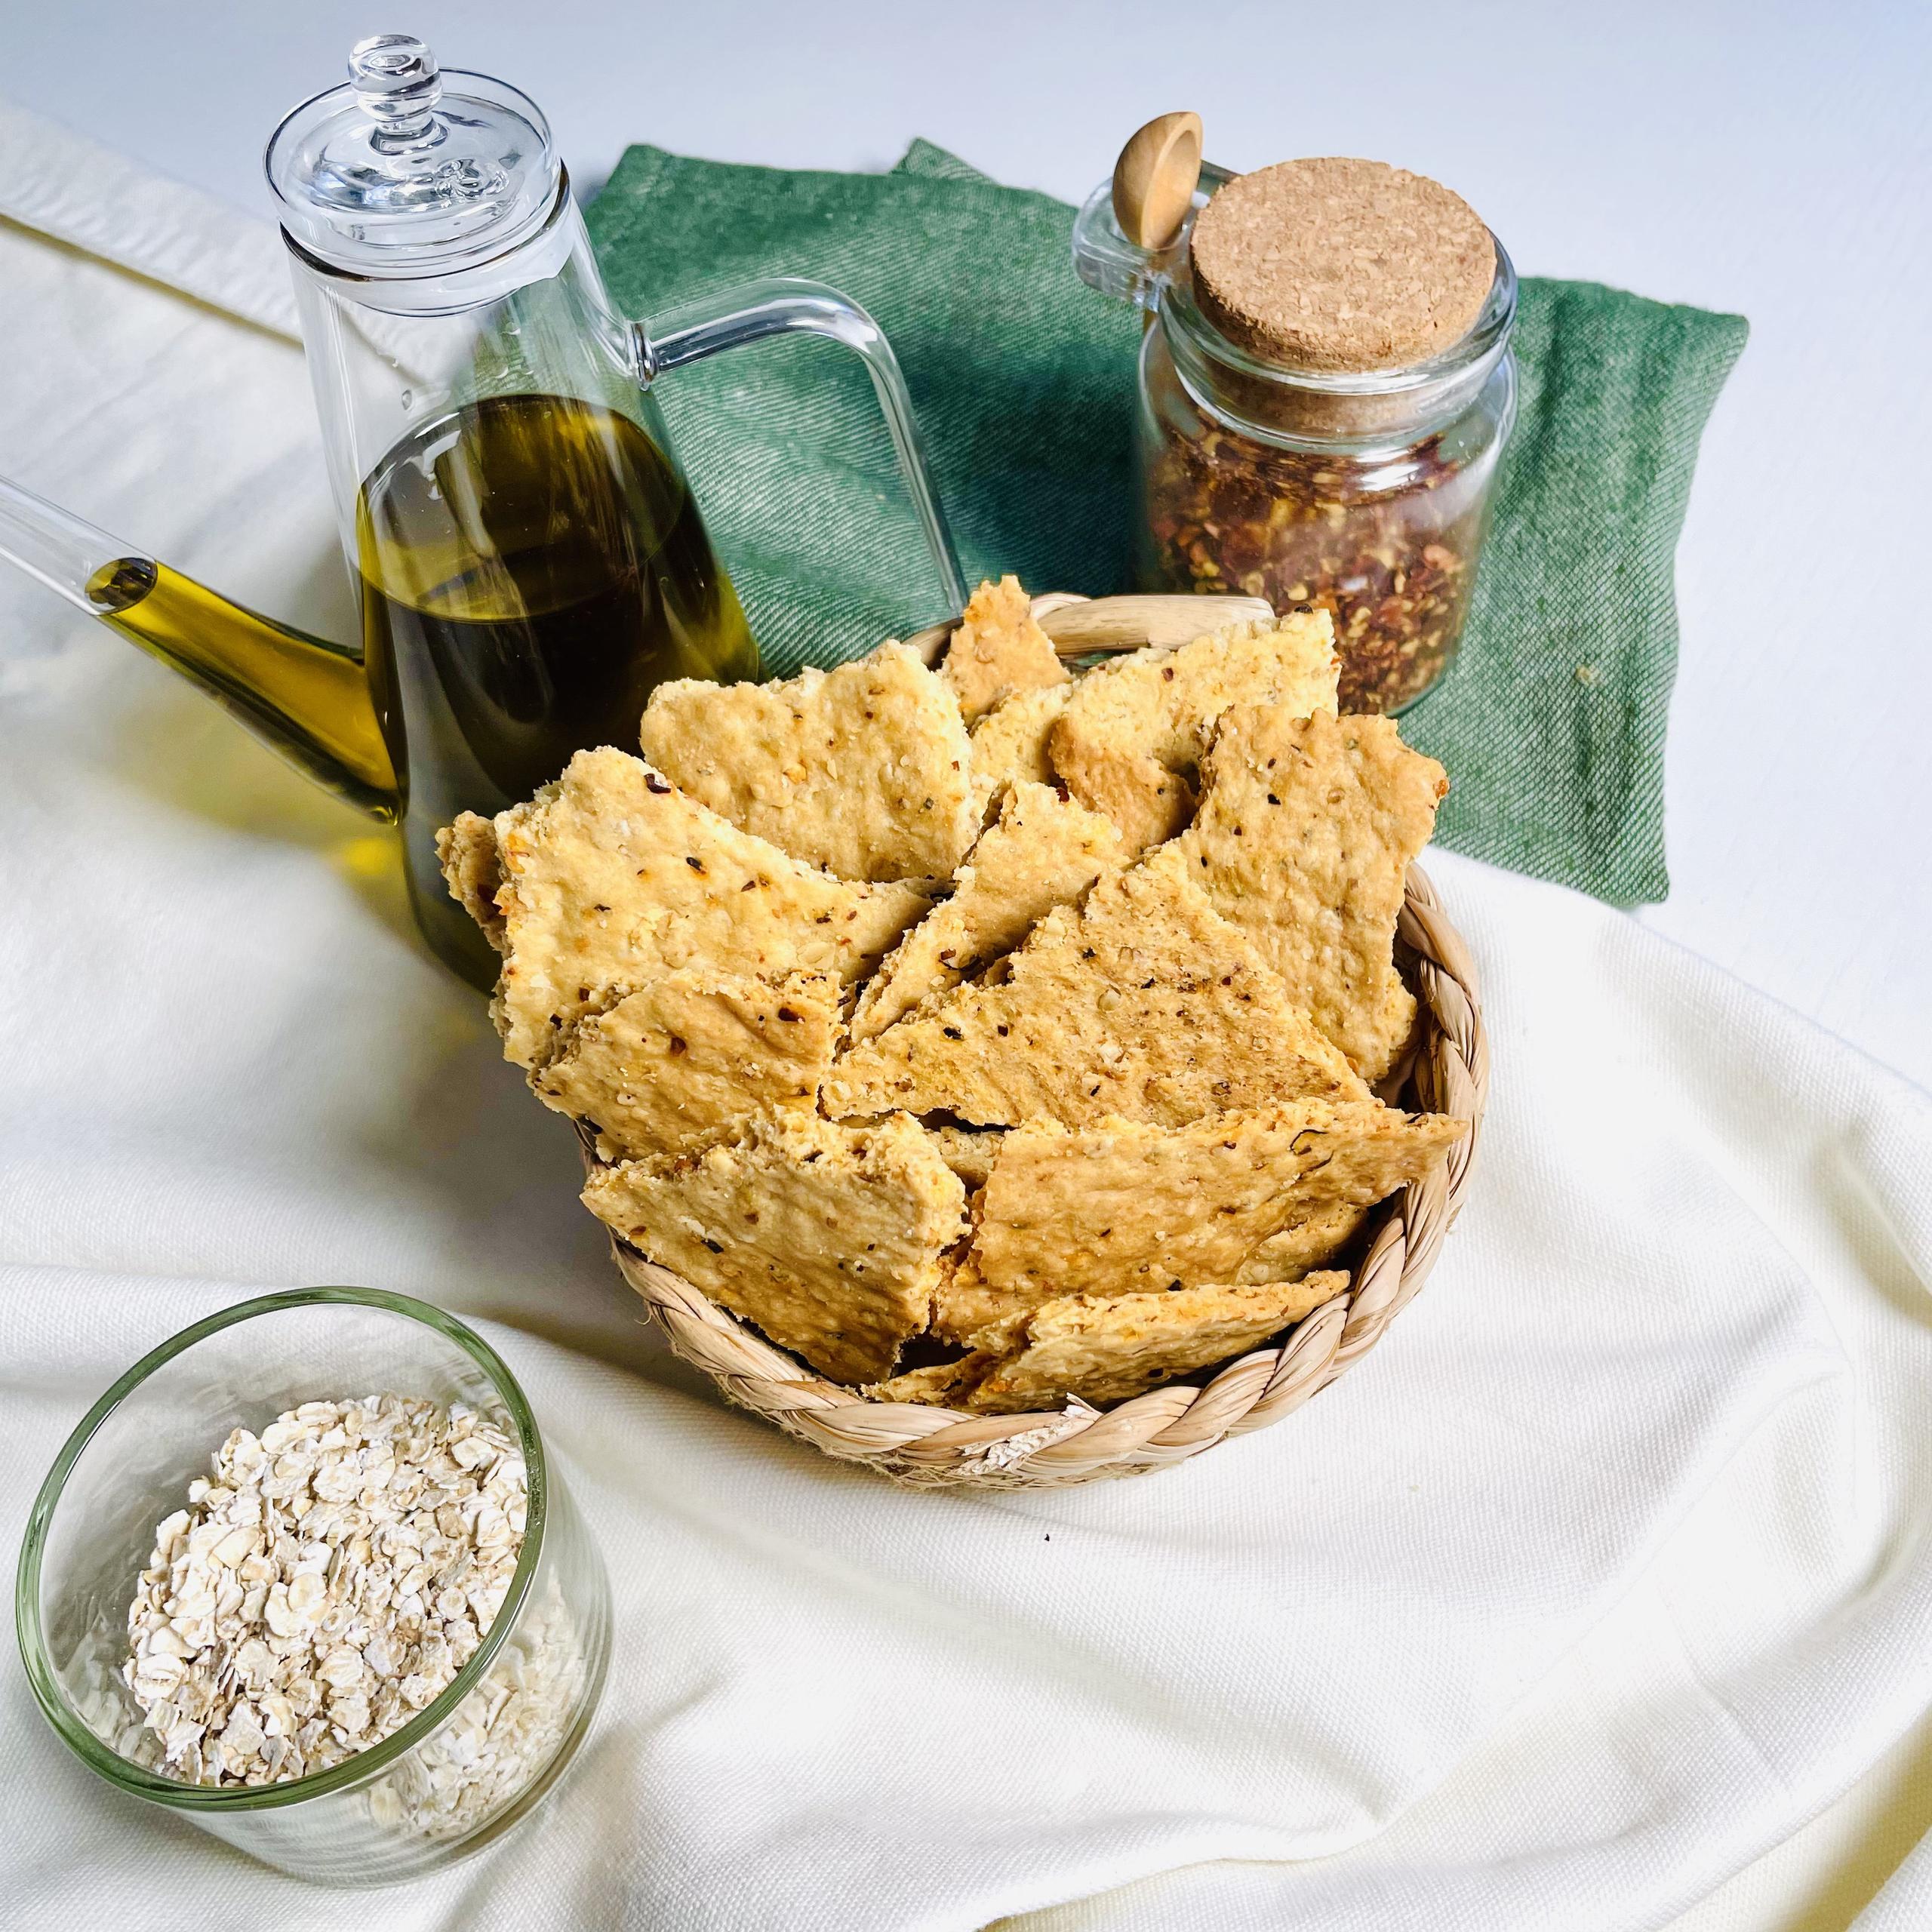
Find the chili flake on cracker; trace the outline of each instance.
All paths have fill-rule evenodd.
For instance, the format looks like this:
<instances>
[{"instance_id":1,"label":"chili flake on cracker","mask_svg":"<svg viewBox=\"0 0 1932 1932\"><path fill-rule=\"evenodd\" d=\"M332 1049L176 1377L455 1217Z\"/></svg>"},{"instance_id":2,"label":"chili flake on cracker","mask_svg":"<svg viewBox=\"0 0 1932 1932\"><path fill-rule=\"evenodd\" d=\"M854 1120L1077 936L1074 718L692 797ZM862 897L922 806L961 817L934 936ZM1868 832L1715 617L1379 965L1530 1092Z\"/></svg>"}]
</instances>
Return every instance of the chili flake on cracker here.
<instances>
[{"instance_id":1,"label":"chili flake on cracker","mask_svg":"<svg viewBox=\"0 0 1932 1932\"><path fill-rule=\"evenodd\" d=\"M1404 746L1394 721L1380 717L1296 716L1292 705L1237 706L1224 714L1204 766L1204 792L1193 825L1176 841L1192 877L1225 918L1239 925L1365 1080L1380 1081L1397 1059L1413 1027L1415 1003L1394 968L1393 943L1408 865L1426 844L1448 781L1440 764Z\"/></svg>"},{"instance_id":2,"label":"chili flake on cracker","mask_svg":"<svg viewBox=\"0 0 1932 1932\"><path fill-rule=\"evenodd\" d=\"M963 717L970 725L1004 696L1019 691L1064 685L1071 677L1049 639L1031 614L1030 601L1016 577L1008 574L997 582L984 581L974 592L949 642L939 675L957 698Z\"/></svg>"},{"instance_id":3,"label":"chili flake on cracker","mask_svg":"<svg viewBox=\"0 0 1932 1932\"><path fill-rule=\"evenodd\" d=\"M1178 1124L1210 1112L1262 1103L1286 1094L1361 1098L1367 1091L1238 931L1216 914L1179 868L1143 866L1102 878L1079 908L1056 907L983 979L935 998L837 1060L825 1085L826 1109L834 1115L946 1112L974 1124L999 1126L1044 1118L1075 1125L1110 1115Z\"/></svg>"},{"instance_id":4,"label":"chili flake on cracker","mask_svg":"<svg viewBox=\"0 0 1932 1932\"><path fill-rule=\"evenodd\" d=\"M829 672L809 669L786 682L722 687L699 679L661 685L651 697L640 728L644 755L683 789L736 826L844 879L876 881L949 875L975 835L965 728L952 692L909 648L893 642Z\"/></svg>"},{"instance_id":5,"label":"chili flake on cracker","mask_svg":"<svg viewBox=\"0 0 1932 1932\"><path fill-rule=\"evenodd\" d=\"M593 1213L653 1261L669 1268L832 1379L859 1384L889 1376L903 1343L924 1328L946 1252L963 1232L964 1189L913 1121L901 1115L860 1129L806 1115L758 1120L742 1142L673 1159L660 1156L601 1170L583 1193Z\"/></svg>"}]
</instances>

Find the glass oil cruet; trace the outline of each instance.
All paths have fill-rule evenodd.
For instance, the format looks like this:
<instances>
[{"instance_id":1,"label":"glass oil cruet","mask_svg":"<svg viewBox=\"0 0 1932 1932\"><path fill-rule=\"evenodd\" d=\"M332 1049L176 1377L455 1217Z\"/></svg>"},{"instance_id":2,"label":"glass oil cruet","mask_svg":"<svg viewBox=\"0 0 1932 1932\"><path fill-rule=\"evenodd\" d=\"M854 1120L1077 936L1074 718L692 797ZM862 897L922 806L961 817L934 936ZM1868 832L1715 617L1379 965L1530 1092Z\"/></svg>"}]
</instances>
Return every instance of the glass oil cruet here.
<instances>
[{"instance_id":1,"label":"glass oil cruet","mask_svg":"<svg viewBox=\"0 0 1932 1932\"><path fill-rule=\"evenodd\" d=\"M679 364L783 331L828 335L864 360L934 561L946 610L962 608L965 592L893 351L865 311L823 284L786 278L735 286L645 321L613 309L543 113L518 89L478 73L441 72L421 41L392 34L361 42L349 57L349 81L293 110L270 139L265 165L281 211L340 525L362 615L355 645L319 641L261 617L1 479L0 553L186 674L298 766L351 802L400 825L416 920L434 952L485 986L497 962L443 887L435 832L464 808L490 813L526 798L586 745L632 743L649 691L666 678L755 677L759 660L734 589L715 556L651 391L657 377Z\"/></svg>"}]
</instances>

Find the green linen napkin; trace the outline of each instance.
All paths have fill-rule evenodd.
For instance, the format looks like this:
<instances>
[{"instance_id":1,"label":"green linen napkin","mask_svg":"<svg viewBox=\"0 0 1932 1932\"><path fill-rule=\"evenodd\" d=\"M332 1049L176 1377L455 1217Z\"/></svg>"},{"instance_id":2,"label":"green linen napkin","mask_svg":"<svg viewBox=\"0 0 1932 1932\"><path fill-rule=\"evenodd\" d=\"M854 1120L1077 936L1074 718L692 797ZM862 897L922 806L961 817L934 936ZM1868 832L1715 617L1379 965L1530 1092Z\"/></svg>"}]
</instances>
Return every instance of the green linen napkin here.
<instances>
[{"instance_id":1,"label":"green linen napkin","mask_svg":"<svg viewBox=\"0 0 1932 1932\"><path fill-rule=\"evenodd\" d=\"M1521 398L1460 660L1439 687L1402 719L1405 738L1443 761L1453 780L1436 834L1444 846L1625 903L1665 896L1662 758L1677 636L1672 565L1702 427L1747 333L1743 318L1658 303L1592 284L1524 280L1516 339ZM890 174L843 174L718 164L633 146L588 212L603 268L619 300L644 315L730 281L786 272L829 281L868 308L885 329L901 361L969 581L1012 570L1029 588L1102 593L1128 587L1137 314L1079 283L1068 254L1072 210L1047 195L1000 186L942 150L919 142ZM839 662L945 614L862 371L831 344L789 340L694 365L664 380L658 394L709 525L774 674Z\"/></svg>"}]
</instances>

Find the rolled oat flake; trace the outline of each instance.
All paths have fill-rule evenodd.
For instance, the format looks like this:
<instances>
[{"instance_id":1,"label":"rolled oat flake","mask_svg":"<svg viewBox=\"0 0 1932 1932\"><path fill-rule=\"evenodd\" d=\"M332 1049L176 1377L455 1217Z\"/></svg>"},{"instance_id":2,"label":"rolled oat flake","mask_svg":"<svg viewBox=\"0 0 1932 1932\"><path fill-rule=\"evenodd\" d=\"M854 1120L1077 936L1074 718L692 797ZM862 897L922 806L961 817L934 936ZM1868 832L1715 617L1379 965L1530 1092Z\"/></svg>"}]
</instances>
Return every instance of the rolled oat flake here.
<instances>
[{"instance_id":1,"label":"rolled oat flake","mask_svg":"<svg viewBox=\"0 0 1932 1932\"><path fill-rule=\"evenodd\" d=\"M528 1470L515 1438L472 1408L387 1394L360 1400L306 1401L257 1434L237 1428L215 1453L211 1475L190 1483L186 1506L161 1521L128 1614L128 1654L123 1674L162 1767L183 1781L217 1786L280 1783L340 1763L386 1737L435 1700L475 1652L499 1613L514 1575L525 1533Z\"/></svg>"}]
</instances>

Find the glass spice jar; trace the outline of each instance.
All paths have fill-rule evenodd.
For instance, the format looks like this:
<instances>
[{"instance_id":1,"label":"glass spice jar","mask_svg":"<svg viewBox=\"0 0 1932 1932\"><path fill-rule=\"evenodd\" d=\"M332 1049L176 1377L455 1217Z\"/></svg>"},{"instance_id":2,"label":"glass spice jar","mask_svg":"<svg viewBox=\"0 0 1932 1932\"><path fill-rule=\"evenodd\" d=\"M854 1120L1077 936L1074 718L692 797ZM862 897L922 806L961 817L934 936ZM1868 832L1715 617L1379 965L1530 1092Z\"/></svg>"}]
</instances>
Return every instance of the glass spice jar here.
<instances>
[{"instance_id":1,"label":"glass spice jar","mask_svg":"<svg viewBox=\"0 0 1932 1932\"><path fill-rule=\"evenodd\" d=\"M1332 611L1343 659L1340 695L1344 711L1398 713L1431 690L1454 660L1471 600L1498 460L1514 417L1516 375L1510 344L1517 279L1503 247L1494 242L1493 277L1474 322L1449 346L1418 361L1371 369L1318 368L1256 352L1203 312L1189 243L1194 220L1230 174L1207 166L1188 222L1165 249L1145 251L1121 232L1106 183L1088 200L1075 223L1074 258L1084 280L1148 312L1140 358L1136 446L1140 510L1135 567L1141 589L1259 595L1280 611L1315 604Z\"/></svg>"}]
</instances>

